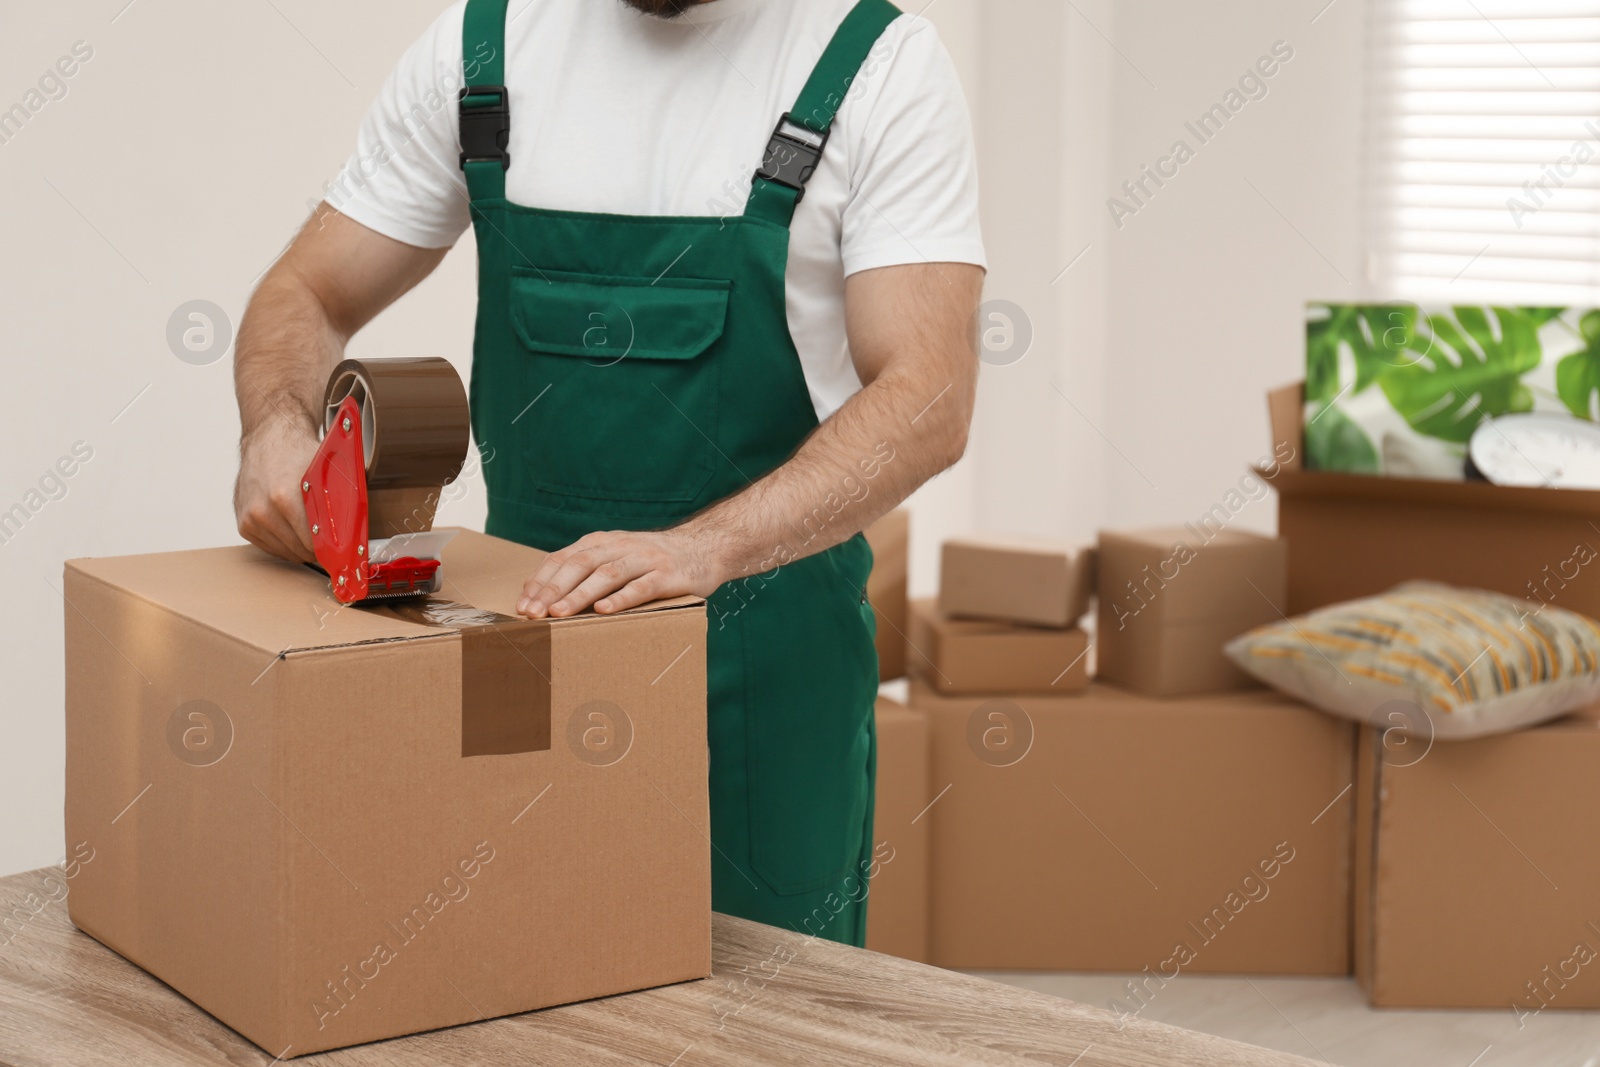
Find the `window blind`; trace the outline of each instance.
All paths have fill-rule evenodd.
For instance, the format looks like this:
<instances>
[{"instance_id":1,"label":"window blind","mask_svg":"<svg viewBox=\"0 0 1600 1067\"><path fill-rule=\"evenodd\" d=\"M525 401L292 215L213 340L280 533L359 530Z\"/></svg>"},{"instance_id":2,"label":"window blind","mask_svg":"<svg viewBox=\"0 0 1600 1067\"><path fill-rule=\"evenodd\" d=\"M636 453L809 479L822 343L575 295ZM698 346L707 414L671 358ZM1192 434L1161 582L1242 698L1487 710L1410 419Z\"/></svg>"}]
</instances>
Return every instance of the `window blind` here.
<instances>
[{"instance_id":1,"label":"window blind","mask_svg":"<svg viewBox=\"0 0 1600 1067\"><path fill-rule=\"evenodd\" d=\"M1366 101L1368 139L1366 207L1370 225L1368 278L1381 296L1455 303L1600 304L1600 0L1371 0Z\"/></svg>"}]
</instances>

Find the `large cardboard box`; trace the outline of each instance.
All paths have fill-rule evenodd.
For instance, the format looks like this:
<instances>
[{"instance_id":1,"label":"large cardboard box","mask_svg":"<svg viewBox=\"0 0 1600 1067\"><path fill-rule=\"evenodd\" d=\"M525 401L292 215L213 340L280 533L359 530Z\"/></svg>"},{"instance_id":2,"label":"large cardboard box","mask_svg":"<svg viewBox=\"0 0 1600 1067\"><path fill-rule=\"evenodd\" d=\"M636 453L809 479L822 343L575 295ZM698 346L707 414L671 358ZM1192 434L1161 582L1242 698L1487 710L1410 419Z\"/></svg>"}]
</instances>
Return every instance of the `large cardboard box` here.
<instances>
[{"instance_id":1,"label":"large cardboard box","mask_svg":"<svg viewBox=\"0 0 1600 1067\"><path fill-rule=\"evenodd\" d=\"M69 905L72 921L258 1044L270 1055L283 1057L704 976L710 972L710 928L704 605L689 597L613 618L586 615L553 622L488 618L468 606L509 615L541 552L464 531L443 552L444 592L457 606L340 608L322 575L244 547L68 562L66 569L67 836L93 852L76 877Z\"/></svg>"},{"instance_id":2,"label":"large cardboard box","mask_svg":"<svg viewBox=\"0 0 1600 1067\"><path fill-rule=\"evenodd\" d=\"M1600 555L1600 491L1496 486L1483 482L1452 482L1308 470L1302 465L1303 388L1298 382L1268 395L1277 465L1257 469L1278 492L1278 533L1288 544L1288 609L1291 614L1384 591L1405 580L1426 579L1520 596L1600 618L1600 567L1590 566Z\"/></svg>"},{"instance_id":3,"label":"large cardboard box","mask_svg":"<svg viewBox=\"0 0 1600 1067\"><path fill-rule=\"evenodd\" d=\"M1070 626L1086 615L1094 588L1095 546L1019 535L978 534L949 539L942 545L939 599L939 610L950 617L988 619L1061 627Z\"/></svg>"},{"instance_id":4,"label":"large cardboard box","mask_svg":"<svg viewBox=\"0 0 1600 1067\"><path fill-rule=\"evenodd\" d=\"M876 617L876 646L878 655L880 681L890 681L906 676L906 644L908 631L909 511L901 507L884 516L866 529L865 535L873 552L873 566L868 579L867 595Z\"/></svg>"},{"instance_id":5,"label":"large cardboard box","mask_svg":"<svg viewBox=\"0 0 1600 1067\"><path fill-rule=\"evenodd\" d=\"M1282 619L1286 601L1287 547L1283 541L1236 530L1192 525L1186 527L1100 533L1096 676L1153 695L1185 695L1253 687L1256 683L1222 654L1222 645L1243 632Z\"/></svg>"},{"instance_id":6,"label":"large cardboard box","mask_svg":"<svg viewBox=\"0 0 1600 1067\"><path fill-rule=\"evenodd\" d=\"M1061 629L980 620L954 619L943 616L932 597L913 600L908 662L910 673L944 694L999 693L1068 693L1082 690L1088 683L1088 636L1078 627Z\"/></svg>"},{"instance_id":7,"label":"large cardboard box","mask_svg":"<svg viewBox=\"0 0 1600 1067\"><path fill-rule=\"evenodd\" d=\"M880 867L870 883L867 918L866 948L921 962L927 962L929 881L929 820L922 815L932 797L929 787L929 729L926 717L897 701L881 696L876 704L877 757L874 829L874 856Z\"/></svg>"},{"instance_id":8,"label":"large cardboard box","mask_svg":"<svg viewBox=\"0 0 1600 1067\"><path fill-rule=\"evenodd\" d=\"M928 715L932 731L933 847L931 962L943 967L1138 972L1123 1006L1132 1011L1181 973L1342 974L1349 972L1352 726L1263 690L1178 700L1151 699L1098 683L1079 696L943 699L914 679L910 705Z\"/></svg>"},{"instance_id":9,"label":"large cardboard box","mask_svg":"<svg viewBox=\"0 0 1600 1067\"><path fill-rule=\"evenodd\" d=\"M1435 742L1363 727L1358 753L1355 942L1355 973L1374 1006L1438 1007L1510 1010L1521 1025L1545 1009L1600 1008L1600 849L1600 723L1591 717L1570 717L1530 729L1468 741Z\"/></svg>"}]
</instances>

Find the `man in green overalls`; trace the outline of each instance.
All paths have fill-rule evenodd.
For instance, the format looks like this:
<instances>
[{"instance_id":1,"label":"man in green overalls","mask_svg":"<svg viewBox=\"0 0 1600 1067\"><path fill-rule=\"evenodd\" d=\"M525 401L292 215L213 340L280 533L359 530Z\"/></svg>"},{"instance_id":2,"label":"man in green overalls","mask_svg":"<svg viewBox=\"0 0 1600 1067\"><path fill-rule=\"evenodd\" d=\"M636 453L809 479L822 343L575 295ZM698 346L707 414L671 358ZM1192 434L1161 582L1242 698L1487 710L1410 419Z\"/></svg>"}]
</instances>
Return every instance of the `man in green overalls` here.
<instances>
[{"instance_id":1,"label":"man in green overalls","mask_svg":"<svg viewBox=\"0 0 1600 1067\"><path fill-rule=\"evenodd\" d=\"M708 689L714 908L848 943L862 943L873 855L875 629L864 591L872 557L859 531L963 452L978 366L971 336L983 270L971 146L960 90L931 26L880 0L524 0L469 0L450 9L406 57L370 113L356 154L317 212L253 296L240 331L236 369L243 433L236 506L241 534L284 558L311 558L298 481L317 440L321 385L352 334L433 270L469 218L478 252L478 297L470 395L488 502L487 532L552 552L526 585L518 610L533 618L619 610L686 592L709 598Z\"/></svg>"}]
</instances>

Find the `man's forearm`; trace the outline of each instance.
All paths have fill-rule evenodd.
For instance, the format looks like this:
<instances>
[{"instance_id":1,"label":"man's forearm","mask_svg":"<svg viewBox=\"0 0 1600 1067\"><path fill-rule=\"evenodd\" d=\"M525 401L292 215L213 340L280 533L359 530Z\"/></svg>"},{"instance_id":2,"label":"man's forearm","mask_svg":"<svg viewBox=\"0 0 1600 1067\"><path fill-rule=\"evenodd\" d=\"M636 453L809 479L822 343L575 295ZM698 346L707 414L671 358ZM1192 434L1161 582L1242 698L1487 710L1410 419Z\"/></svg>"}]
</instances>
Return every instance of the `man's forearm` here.
<instances>
[{"instance_id":1,"label":"man's forearm","mask_svg":"<svg viewBox=\"0 0 1600 1067\"><path fill-rule=\"evenodd\" d=\"M687 521L682 529L709 547L730 579L755 574L839 544L899 504L920 485L955 462L964 450L974 401L977 362L969 327L981 286L981 272L953 265L919 267L921 285L907 286L893 276L861 280L866 291L855 295L872 310L851 319L852 343L868 350L866 363L883 368L777 470ZM918 358L899 358L912 350Z\"/></svg>"},{"instance_id":2,"label":"man's forearm","mask_svg":"<svg viewBox=\"0 0 1600 1067\"><path fill-rule=\"evenodd\" d=\"M235 377L244 437L274 423L317 434L321 426L324 382L343 355L346 341L382 310L426 277L444 257L446 249L418 249L374 232L323 204L304 226L282 258L270 268L246 310L238 338Z\"/></svg>"},{"instance_id":3,"label":"man's forearm","mask_svg":"<svg viewBox=\"0 0 1600 1067\"><path fill-rule=\"evenodd\" d=\"M320 300L293 269L281 263L271 269L249 303L240 328L235 361L235 386L240 410L242 434L246 439L270 423L282 422L315 435L320 428L323 382L342 356L346 339L332 324Z\"/></svg>"},{"instance_id":4,"label":"man's forearm","mask_svg":"<svg viewBox=\"0 0 1600 1067\"><path fill-rule=\"evenodd\" d=\"M839 544L897 506L920 485L952 464L964 450L972 402L971 384L951 380L935 384L922 380L902 381L892 368L855 395L808 439L790 460L767 476L687 521L683 528L715 552L730 580L756 574Z\"/></svg>"}]
</instances>

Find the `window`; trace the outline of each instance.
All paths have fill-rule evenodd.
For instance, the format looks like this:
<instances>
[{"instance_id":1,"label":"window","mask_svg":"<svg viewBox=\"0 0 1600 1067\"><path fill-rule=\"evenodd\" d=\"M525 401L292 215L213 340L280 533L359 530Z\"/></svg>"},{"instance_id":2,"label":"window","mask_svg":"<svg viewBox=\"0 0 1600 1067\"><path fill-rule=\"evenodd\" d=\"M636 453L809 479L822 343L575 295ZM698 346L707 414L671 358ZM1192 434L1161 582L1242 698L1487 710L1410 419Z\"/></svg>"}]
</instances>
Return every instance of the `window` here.
<instances>
[{"instance_id":1,"label":"window","mask_svg":"<svg viewBox=\"0 0 1600 1067\"><path fill-rule=\"evenodd\" d=\"M1371 0L1367 80L1369 275L1380 296L1455 303L1500 301L1527 304L1600 304L1600 0Z\"/></svg>"}]
</instances>

